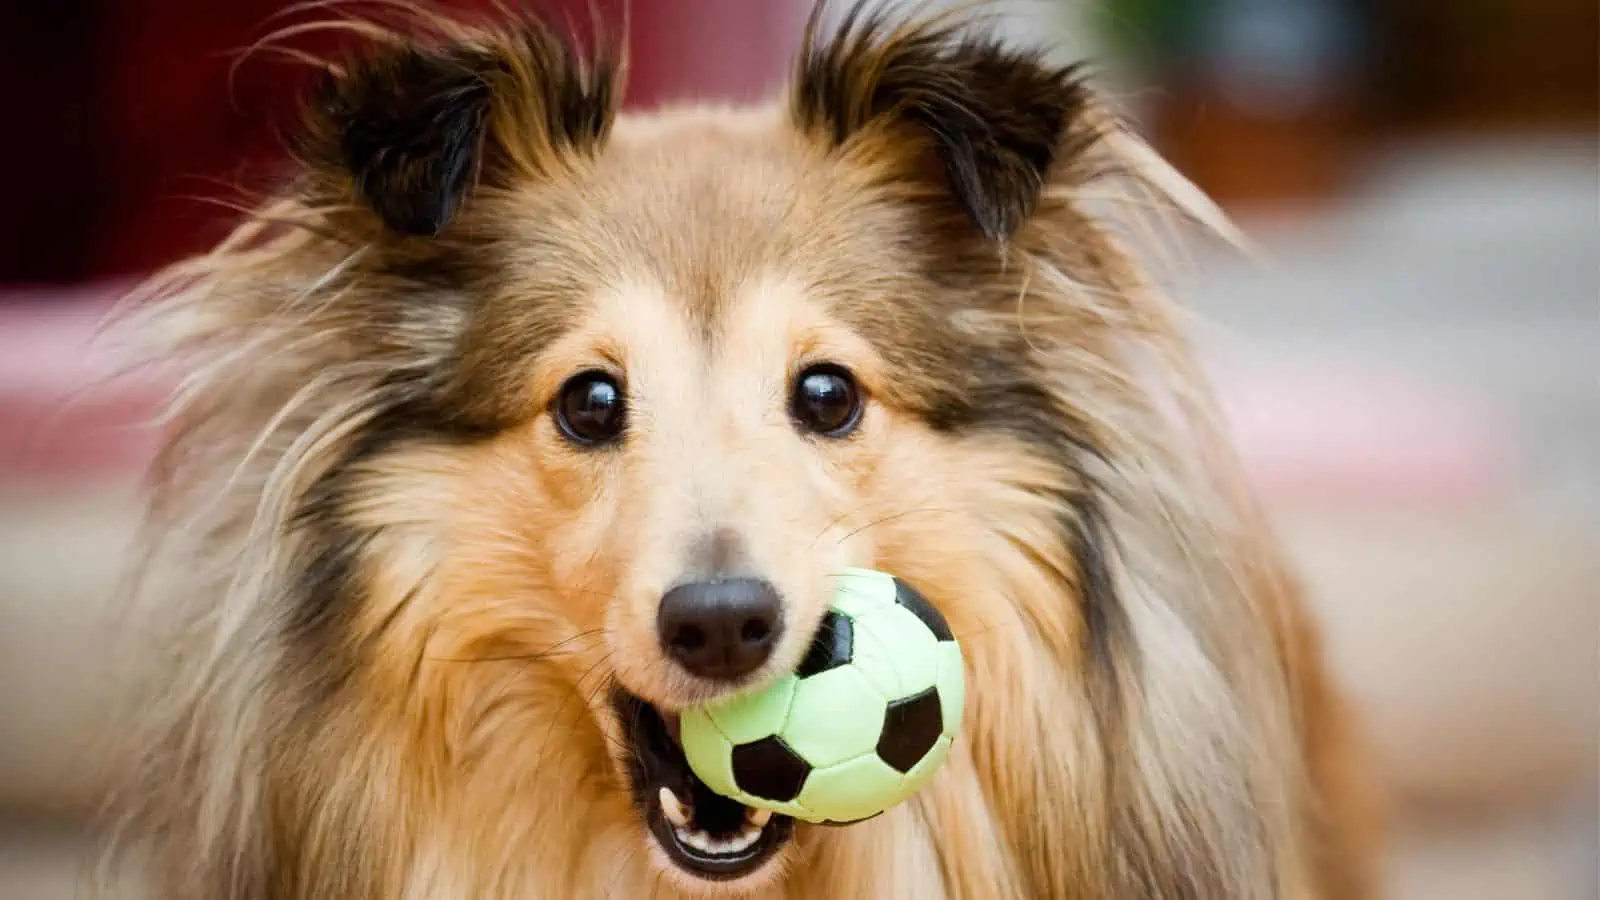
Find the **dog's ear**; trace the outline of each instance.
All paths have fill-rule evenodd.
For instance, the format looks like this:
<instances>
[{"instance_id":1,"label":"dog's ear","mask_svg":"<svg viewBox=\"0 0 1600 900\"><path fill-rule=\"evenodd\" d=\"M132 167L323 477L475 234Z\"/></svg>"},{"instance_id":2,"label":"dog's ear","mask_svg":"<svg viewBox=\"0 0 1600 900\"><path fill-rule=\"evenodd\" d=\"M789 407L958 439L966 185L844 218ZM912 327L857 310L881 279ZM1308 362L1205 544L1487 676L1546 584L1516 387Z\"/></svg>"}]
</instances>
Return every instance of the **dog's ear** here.
<instances>
[{"instance_id":1,"label":"dog's ear","mask_svg":"<svg viewBox=\"0 0 1600 900\"><path fill-rule=\"evenodd\" d=\"M477 182L503 182L519 172L531 176L548 175L566 154L592 151L603 142L616 112L618 69L603 55L587 61L538 22L528 19L502 31L473 30L447 34L430 43L396 39L329 72L318 87L299 146L314 170L333 177L354 198L372 210L390 230L403 235L436 236L446 228Z\"/></svg>"},{"instance_id":2,"label":"dog's ear","mask_svg":"<svg viewBox=\"0 0 1600 900\"><path fill-rule=\"evenodd\" d=\"M1061 157L1079 152L1091 138L1093 99L1078 68L1048 65L1040 52L1011 48L994 39L972 34L960 16L896 23L880 12L863 12L872 3L858 3L832 37L819 43L815 13L802 48L792 101L797 126L818 139L841 146L856 140L909 141L911 153L932 151L943 173L944 188L986 238L1002 242L1030 216L1053 166Z\"/></svg>"}]
</instances>

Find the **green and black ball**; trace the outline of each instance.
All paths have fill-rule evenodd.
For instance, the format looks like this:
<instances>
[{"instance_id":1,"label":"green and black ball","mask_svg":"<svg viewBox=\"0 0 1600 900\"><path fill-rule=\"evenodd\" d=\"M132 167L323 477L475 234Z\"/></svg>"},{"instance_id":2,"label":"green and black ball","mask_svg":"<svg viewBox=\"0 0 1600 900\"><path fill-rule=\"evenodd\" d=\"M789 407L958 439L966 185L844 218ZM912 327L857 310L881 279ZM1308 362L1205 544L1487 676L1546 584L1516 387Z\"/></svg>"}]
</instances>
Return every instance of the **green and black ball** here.
<instances>
[{"instance_id":1,"label":"green and black ball","mask_svg":"<svg viewBox=\"0 0 1600 900\"><path fill-rule=\"evenodd\" d=\"M870 818L912 796L941 767L960 729L964 700L963 654L942 614L910 585L886 573L854 568L844 573L810 650L795 671L755 691L683 712L681 738L690 767L711 790L747 805L811 822L846 823Z\"/></svg>"}]
</instances>

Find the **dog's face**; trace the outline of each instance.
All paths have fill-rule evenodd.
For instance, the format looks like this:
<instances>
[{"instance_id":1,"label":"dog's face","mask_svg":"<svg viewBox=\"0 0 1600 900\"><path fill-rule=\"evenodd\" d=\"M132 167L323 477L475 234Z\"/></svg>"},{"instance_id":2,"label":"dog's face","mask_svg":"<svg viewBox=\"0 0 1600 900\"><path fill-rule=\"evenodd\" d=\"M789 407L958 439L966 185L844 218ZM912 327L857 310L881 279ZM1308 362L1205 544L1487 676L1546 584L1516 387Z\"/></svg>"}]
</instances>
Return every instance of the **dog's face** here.
<instances>
[{"instance_id":1,"label":"dog's face","mask_svg":"<svg viewBox=\"0 0 1600 900\"><path fill-rule=\"evenodd\" d=\"M607 738L632 798L669 864L702 879L760 878L779 855L794 826L709 793L689 771L674 737L677 711L793 670L809 645L845 566L880 567L921 583L958 626L980 631L961 570L975 563L985 484L1016 475L1030 451L988 433L944 426L952 398L988 355L1026 359L1022 347L977 346L960 332L958 311L924 266L915 216L884 202L850 165L817 152L812 140L768 113L741 119L687 115L637 126L627 120L601 150L567 179L521 185L495 200L482 228L495 228L488 251L472 261L490 288L473 311L460 345L456 378L474 413L496 423L487 437L440 450L398 451L393 459L368 462L386 480L405 470L408 452L419 452L423 479L448 471L448 486L404 487L393 498L447 497L432 540L438 589L411 602L413 630L391 632L396 679L419 656L448 659L539 659L520 676L503 665L446 668L453 696L499 697L506 678L532 677L553 668ZM546 739L547 725L530 714L528 734L496 733L508 748ZM556 732L563 743L585 740L577 726ZM379 621L391 609L381 602L368 620Z\"/></svg>"},{"instance_id":2,"label":"dog's face","mask_svg":"<svg viewBox=\"0 0 1600 900\"><path fill-rule=\"evenodd\" d=\"M892 310L930 292L899 240L909 224L848 196L849 174L813 157L804 138L784 135L771 118L730 124L691 116L635 130L625 121L583 172L556 184L526 186L496 217L507 247L533 247L496 263L504 294L478 311L486 346L466 345L464 355L484 368L462 372L465 382L495 384L510 402L498 434L463 455L461 508L442 565L453 585L430 618L455 620L487 641L517 641L494 652L532 654L563 645L562 673L618 748L640 811L673 864L704 878L758 875L788 836L791 825L713 796L689 773L672 733L678 710L791 671L809 646L838 572L852 564L894 566L894 555L919 533L954 553L938 510L961 501L953 457L906 396L917 376L892 363L887 321L904 320ZM545 227L553 207L573 211L555 234ZM528 329L529 316L555 321Z\"/></svg>"},{"instance_id":3,"label":"dog's face","mask_svg":"<svg viewBox=\"0 0 1600 900\"><path fill-rule=\"evenodd\" d=\"M517 579L542 587L537 601L579 632L604 633L612 673L632 692L671 710L793 668L826 604L830 575L863 558L871 532L846 537L862 517L906 489L888 458L915 445L894 405L893 372L855 317L916 285L883 276L896 250L843 203L819 210L795 209L795 196L829 199L825 168L807 161L802 142L774 140L767 122L727 123L690 117L636 131L625 122L580 174L509 197L495 219L514 255L494 263L504 294L483 306L463 348L465 384L493 384L510 405L493 413L509 425L474 451L483 455L481 519L497 532L525 534L539 568ZM570 211L561 229L548 229L552 206ZM848 247L857 261L829 248Z\"/></svg>"},{"instance_id":4,"label":"dog's face","mask_svg":"<svg viewBox=\"0 0 1600 900\"><path fill-rule=\"evenodd\" d=\"M1068 591L1082 573L1070 555L1079 479L1069 460L1086 440L1043 355L1104 332L1098 313L1051 308L1033 335L1015 325L1030 282L1029 245L1102 291L1104 244L1071 205L1041 194L1090 131L1085 93L1071 72L936 28L857 21L829 46L807 45L790 108L613 119L610 71L582 66L537 26L388 49L331 77L303 142L309 171L300 203L341 239L297 262L338 319L350 366L386 366L298 517L304 542L322 550L296 633L333 632L306 657L405 738L413 777L454 809L513 808L528 791L548 794L547 762L572 778L574 829L624 822L679 884L757 885L775 876L796 825L713 795L689 771L675 737L678 711L791 671L807 650L843 567L884 568L922 588L962 636L989 633L985 569L1000 543L1033 574ZM1080 619L1067 607L1028 613L1062 645L1079 644ZM1040 204L1049 205L1049 230L1027 231ZM971 694L981 716L987 689L979 676Z\"/></svg>"}]
</instances>

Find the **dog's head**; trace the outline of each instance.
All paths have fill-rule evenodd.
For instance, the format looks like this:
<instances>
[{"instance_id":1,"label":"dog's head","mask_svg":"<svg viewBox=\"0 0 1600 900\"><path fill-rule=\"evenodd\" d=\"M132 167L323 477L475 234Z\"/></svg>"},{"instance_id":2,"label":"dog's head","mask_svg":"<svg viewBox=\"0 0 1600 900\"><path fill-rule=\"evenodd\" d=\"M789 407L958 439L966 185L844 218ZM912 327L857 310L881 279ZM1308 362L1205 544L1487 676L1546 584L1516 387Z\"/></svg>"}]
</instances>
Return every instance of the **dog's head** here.
<instances>
[{"instance_id":1,"label":"dog's head","mask_svg":"<svg viewBox=\"0 0 1600 900\"><path fill-rule=\"evenodd\" d=\"M244 561L278 573L271 632L287 722L364 722L283 741L306 771L278 776L353 785L394 777L408 816L475 823L499 841L562 829L633 835L682 884L770 879L796 826L713 796L688 772L674 734L677 711L792 671L807 649L844 566L884 568L919 586L973 645L975 716L1008 688L985 680L1043 641L1065 666L1090 665L1118 628L1097 554L1100 523L1089 472L1125 423L1091 398L1130 391L1116 336L1154 326L1117 300L1137 287L1128 264L1080 196L1108 170L1113 133L1075 73L969 32L960 20L900 23L860 14L830 38L808 37L787 104L747 111L680 110L641 118L617 115L618 71L607 58L578 56L533 22L486 29L436 25L428 36L387 43L329 74L300 134L301 178L229 247L187 269L188 348L203 354L211 392L175 445L238 442L227 430L254 424L225 467L268 526L235 531L276 547ZM285 791L283 818L313 817L338 789ZM518 804L564 819L529 825Z\"/></svg>"}]
</instances>

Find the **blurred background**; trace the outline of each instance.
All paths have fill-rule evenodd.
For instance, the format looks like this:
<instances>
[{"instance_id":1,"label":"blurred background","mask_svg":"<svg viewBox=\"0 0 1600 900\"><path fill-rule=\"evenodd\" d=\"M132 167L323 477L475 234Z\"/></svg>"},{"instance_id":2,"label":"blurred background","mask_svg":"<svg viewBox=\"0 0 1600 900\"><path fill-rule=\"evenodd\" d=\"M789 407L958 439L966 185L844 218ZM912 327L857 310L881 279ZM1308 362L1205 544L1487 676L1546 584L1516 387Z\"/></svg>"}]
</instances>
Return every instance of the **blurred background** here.
<instances>
[{"instance_id":1,"label":"blurred background","mask_svg":"<svg viewBox=\"0 0 1600 900\"><path fill-rule=\"evenodd\" d=\"M1395 811L1390 895L1401 900L1573 900L1599 897L1596 754L1600 728L1600 136L1600 12L1590 0L1029 0L1002 7L1007 28L1094 64L1107 90L1156 145L1230 210L1266 251L1259 261L1200 246L1169 277L1187 306L1247 464L1313 589L1340 673L1365 712ZM143 428L164 386L126 383L85 392L106 370L88 344L97 318L130 280L224 235L235 214L211 202L272 183L304 71L260 57L227 79L235 52L270 30L283 0L13 0L0 5L0 98L10 123L0 149L7 184L0 216L0 899L49 900L78 896L90 847L82 823L95 795L97 725L109 692L104 616L152 436ZM631 0L632 107L695 98L760 99L781 83L810 0ZM586 21L590 0L546 0L553 15ZM621 0L601 0L601 14L620 22ZM445 8L487 9L489 0L453 0Z\"/></svg>"}]
</instances>

